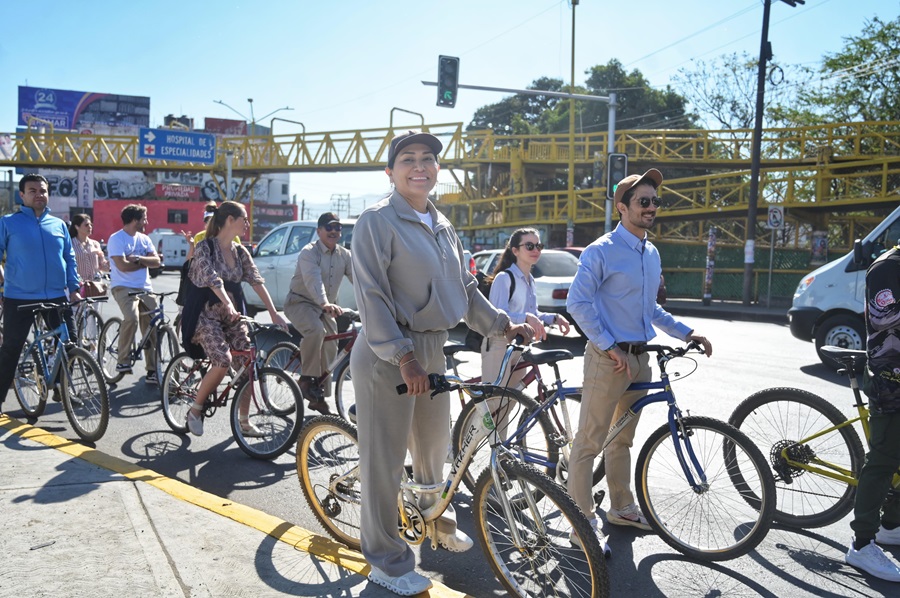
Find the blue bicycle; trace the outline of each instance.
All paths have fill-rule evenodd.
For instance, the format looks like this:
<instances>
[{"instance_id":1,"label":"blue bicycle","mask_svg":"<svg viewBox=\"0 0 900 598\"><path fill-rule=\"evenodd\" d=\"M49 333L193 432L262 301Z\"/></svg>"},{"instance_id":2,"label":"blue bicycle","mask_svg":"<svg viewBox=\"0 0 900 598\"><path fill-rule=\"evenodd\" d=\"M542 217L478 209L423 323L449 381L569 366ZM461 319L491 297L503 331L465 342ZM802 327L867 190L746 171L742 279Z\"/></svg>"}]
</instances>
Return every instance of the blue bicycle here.
<instances>
[{"instance_id":1,"label":"blue bicycle","mask_svg":"<svg viewBox=\"0 0 900 598\"><path fill-rule=\"evenodd\" d=\"M24 412L31 417L39 417L45 410L48 395L53 391L54 399L62 402L68 419L79 437L86 441L93 442L99 440L107 429L109 418L109 405L107 388L100 369L91 353L70 343L69 331L63 320L63 311L71 308L66 304L36 303L19 306L19 311L31 311L34 315L34 339L21 354L14 381L16 396ZM57 311L60 325L48 331L46 324L46 313Z\"/></svg>"},{"instance_id":2,"label":"blue bicycle","mask_svg":"<svg viewBox=\"0 0 900 598\"><path fill-rule=\"evenodd\" d=\"M645 345L644 350L655 354L660 373L659 381L633 383L628 389L651 391L611 426L603 450L643 408L650 404L665 402L668 407L668 422L652 433L642 448L636 463L634 484L639 503L650 524L665 542L682 553L701 560L718 561L739 557L756 547L768 533L776 505L774 478L761 452L747 436L726 422L706 417L683 416L672 391L667 367L673 359L682 358L693 368L685 374L675 372L672 376L682 378L694 372L697 363L687 354L702 353L702 348L693 342L683 349L659 345ZM488 403L500 437L499 445L553 478L560 479L559 469L566 466L558 443L548 443L548 430L553 430L549 414L559 400L565 400L567 392L556 393L543 403L538 403L513 389L497 387ZM473 412L469 410L458 418L457 427L472 425ZM517 428L509 433L499 424L503 421L517 422Z\"/></svg>"}]
</instances>

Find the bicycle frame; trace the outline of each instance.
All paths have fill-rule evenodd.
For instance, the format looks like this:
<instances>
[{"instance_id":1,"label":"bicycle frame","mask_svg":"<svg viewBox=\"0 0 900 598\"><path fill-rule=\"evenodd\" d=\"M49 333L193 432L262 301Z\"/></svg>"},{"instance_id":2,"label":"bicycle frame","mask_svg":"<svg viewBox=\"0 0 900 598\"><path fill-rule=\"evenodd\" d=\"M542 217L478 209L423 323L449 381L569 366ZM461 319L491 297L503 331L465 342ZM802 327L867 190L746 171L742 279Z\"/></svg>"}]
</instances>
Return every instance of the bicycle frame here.
<instances>
[{"instance_id":1,"label":"bicycle frame","mask_svg":"<svg viewBox=\"0 0 900 598\"><path fill-rule=\"evenodd\" d=\"M28 354L36 348L42 370L41 374L48 388L52 385L61 372L68 377L68 372L62 366L67 356L64 345L69 341L69 332L67 326L63 320L56 328L43 333L38 332L45 327L44 319L42 313L35 310L33 327L35 338L26 348L24 354ZM48 364L46 354L44 350L43 341L51 338L55 340L53 361Z\"/></svg>"},{"instance_id":2,"label":"bicycle frame","mask_svg":"<svg viewBox=\"0 0 900 598\"><path fill-rule=\"evenodd\" d=\"M151 315L150 321L147 327L147 333L142 335L141 340L130 353L128 357L130 362L133 364L140 360L142 353L149 342L151 337L150 332L159 330L168 323L168 319L165 314L164 309L164 297L173 293L170 292L166 293L149 293L159 296L159 302L157 307L147 312L142 313L141 315Z\"/></svg>"}]
</instances>

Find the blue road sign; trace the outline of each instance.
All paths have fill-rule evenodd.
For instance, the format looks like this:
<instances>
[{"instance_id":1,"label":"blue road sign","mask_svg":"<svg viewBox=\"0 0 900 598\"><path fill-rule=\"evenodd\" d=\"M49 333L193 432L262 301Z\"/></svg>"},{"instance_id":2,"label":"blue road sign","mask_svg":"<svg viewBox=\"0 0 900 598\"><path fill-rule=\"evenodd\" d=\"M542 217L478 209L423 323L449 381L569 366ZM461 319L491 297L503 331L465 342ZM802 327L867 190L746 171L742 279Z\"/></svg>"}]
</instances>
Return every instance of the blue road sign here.
<instances>
[{"instance_id":1,"label":"blue road sign","mask_svg":"<svg viewBox=\"0 0 900 598\"><path fill-rule=\"evenodd\" d=\"M141 127L139 141L139 158L198 163L213 165L216 160L216 140L214 135L169 129L154 129Z\"/></svg>"}]
</instances>

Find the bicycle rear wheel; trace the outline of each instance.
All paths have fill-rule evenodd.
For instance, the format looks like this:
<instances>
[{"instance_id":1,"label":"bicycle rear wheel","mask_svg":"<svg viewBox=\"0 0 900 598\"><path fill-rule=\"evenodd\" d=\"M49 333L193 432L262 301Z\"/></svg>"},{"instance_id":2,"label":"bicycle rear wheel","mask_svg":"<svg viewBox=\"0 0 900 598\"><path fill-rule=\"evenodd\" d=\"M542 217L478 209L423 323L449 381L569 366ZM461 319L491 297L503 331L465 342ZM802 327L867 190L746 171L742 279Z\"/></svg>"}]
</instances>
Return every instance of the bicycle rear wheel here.
<instances>
[{"instance_id":1,"label":"bicycle rear wheel","mask_svg":"<svg viewBox=\"0 0 900 598\"><path fill-rule=\"evenodd\" d=\"M498 473L500 486L496 484L489 468L479 478L474 495L473 508L476 529L484 554L496 576L512 596L538 596L607 597L610 591L607 566L597 537L586 517L564 490L549 478L532 467L510 458L501 460ZM510 508L512 522L505 516L501 506L501 494L506 494L510 503L517 502L525 504L525 508ZM511 529L514 525L522 541L521 547L514 544ZM570 542L571 532L578 537L580 545ZM531 493L533 500L522 498Z\"/></svg>"},{"instance_id":2,"label":"bicycle rear wheel","mask_svg":"<svg viewBox=\"0 0 900 598\"><path fill-rule=\"evenodd\" d=\"M705 417L685 417L678 432L677 445L698 487L692 487L686 479L668 424L664 424L652 434L643 447L637 461L635 479L640 505L651 526L668 545L691 557L708 561L722 561L742 556L757 546L766 535L771 525L775 507L774 479L759 449L741 432L725 422ZM705 477L705 483L689 457L692 451ZM738 469L743 474L740 483L733 482L732 472Z\"/></svg>"},{"instance_id":3,"label":"bicycle rear wheel","mask_svg":"<svg viewBox=\"0 0 900 598\"><path fill-rule=\"evenodd\" d=\"M77 320L77 324L76 340L77 344L96 357L98 351L100 335L104 324L104 322L99 312L92 308L87 308L82 317Z\"/></svg>"},{"instance_id":4,"label":"bicycle rear wheel","mask_svg":"<svg viewBox=\"0 0 900 598\"><path fill-rule=\"evenodd\" d=\"M109 402L107 388L100 369L91 353L82 348L74 347L67 350L67 361L66 366L68 374L62 374L62 401L67 417L77 434L85 441L94 442L100 439L105 433L109 420Z\"/></svg>"},{"instance_id":5,"label":"bicycle rear wheel","mask_svg":"<svg viewBox=\"0 0 900 598\"><path fill-rule=\"evenodd\" d=\"M275 344L266 356L264 363L265 367L273 367L286 372L298 380L301 373L301 364L298 346L290 341L282 341Z\"/></svg>"},{"instance_id":6,"label":"bicycle rear wheel","mask_svg":"<svg viewBox=\"0 0 900 598\"><path fill-rule=\"evenodd\" d=\"M165 373L169 365L180 350L177 337L173 328L169 324L156 328L156 341L155 346L157 365L156 375L157 381L161 384Z\"/></svg>"},{"instance_id":7,"label":"bicycle rear wheel","mask_svg":"<svg viewBox=\"0 0 900 598\"><path fill-rule=\"evenodd\" d=\"M786 450L794 461L826 469L835 467L852 472L853 477L857 478L864 462L865 452L859 437L851 425L847 425L800 445L796 442L845 423L847 419L837 408L821 397L803 390L791 388L772 388L755 393L740 403L728 421L747 435L767 456L775 477L777 496L777 505L774 517L777 522L791 527L810 528L822 527L837 522L852 510L856 494L856 486L787 464L781 454Z\"/></svg>"},{"instance_id":8,"label":"bicycle rear wheel","mask_svg":"<svg viewBox=\"0 0 900 598\"><path fill-rule=\"evenodd\" d=\"M166 371L162 386L162 409L165 420L171 429L178 433L185 434L188 430L186 421L188 412L194 403L200 383L205 373L205 369L201 367L202 363L191 358L186 352L182 352L173 359Z\"/></svg>"},{"instance_id":9,"label":"bicycle rear wheel","mask_svg":"<svg viewBox=\"0 0 900 598\"><path fill-rule=\"evenodd\" d=\"M303 417L303 406L298 385L285 371L264 367L259 369L257 381L248 380L240 387L232 404L231 413L231 425L234 437L239 447L249 456L259 459L273 459L284 453L296 442ZM292 402L294 406L293 411L283 407ZM271 405L278 405L279 409L273 409Z\"/></svg>"},{"instance_id":10,"label":"bicycle rear wheel","mask_svg":"<svg viewBox=\"0 0 900 598\"><path fill-rule=\"evenodd\" d=\"M582 393L567 394L564 403L561 399L546 411L552 424L557 444L561 444L564 439L568 439L566 445L569 450L560 450L559 461L554 480L565 488L568 480L568 454L578 429L582 398ZM601 453L600 457L596 459L592 477L592 487L598 485L605 476L605 455ZM565 431L565 418L567 414L571 428L571 438Z\"/></svg>"},{"instance_id":11,"label":"bicycle rear wheel","mask_svg":"<svg viewBox=\"0 0 900 598\"><path fill-rule=\"evenodd\" d=\"M36 346L29 351L23 350L18 363L14 380L14 386L17 399L24 412L30 417L36 418L44 413L46 406L48 390L43 376L40 359Z\"/></svg>"},{"instance_id":12,"label":"bicycle rear wheel","mask_svg":"<svg viewBox=\"0 0 900 598\"><path fill-rule=\"evenodd\" d=\"M360 550L361 494L359 472L359 448L356 428L347 421L336 416L317 416L306 422L299 434L296 453L297 472L303 494L314 515L331 537L355 550ZM332 487L332 482L347 473L351 474Z\"/></svg>"},{"instance_id":13,"label":"bicycle rear wheel","mask_svg":"<svg viewBox=\"0 0 900 598\"><path fill-rule=\"evenodd\" d=\"M495 392L487 402L500 438L506 439L519 429L529 415L537 411L538 405L535 400L512 388L495 387ZM528 452L556 464L559 458L559 446L552 441L553 427L545 411L537 414L537 422L525 436L520 445ZM477 480L482 472L489 467L491 451L489 443L490 436L480 443L463 475L462 480L468 490L474 494ZM474 403L470 401L463 408L453 428L451 441L454 457L459 455L467 432L479 416ZM542 471L553 474L554 467L541 467Z\"/></svg>"},{"instance_id":14,"label":"bicycle rear wheel","mask_svg":"<svg viewBox=\"0 0 900 598\"><path fill-rule=\"evenodd\" d=\"M350 368L350 362L349 357L341 362L337 367L334 374L335 386L335 401L338 414L344 419L352 423L356 423L351 419L350 412L351 408L356 404L354 384Z\"/></svg>"},{"instance_id":15,"label":"bicycle rear wheel","mask_svg":"<svg viewBox=\"0 0 900 598\"><path fill-rule=\"evenodd\" d=\"M116 371L116 367L118 363L118 342L122 319L117 317L112 317L106 321L101 330L100 336L98 344L97 361L99 365L107 384L115 384L123 378L124 373Z\"/></svg>"}]
</instances>

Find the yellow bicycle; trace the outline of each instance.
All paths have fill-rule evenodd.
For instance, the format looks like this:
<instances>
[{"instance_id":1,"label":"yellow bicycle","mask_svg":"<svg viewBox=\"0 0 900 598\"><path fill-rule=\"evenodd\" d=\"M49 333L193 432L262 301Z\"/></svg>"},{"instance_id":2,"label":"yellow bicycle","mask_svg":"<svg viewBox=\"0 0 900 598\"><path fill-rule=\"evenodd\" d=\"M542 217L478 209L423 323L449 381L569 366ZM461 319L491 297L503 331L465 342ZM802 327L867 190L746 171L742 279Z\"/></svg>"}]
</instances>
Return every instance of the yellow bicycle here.
<instances>
[{"instance_id":1,"label":"yellow bicycle","mask_svg":"<svg viewBox=\"0 0 900 598\"><path fill-rule=\"evenodd\" d=\"M852 510L856 494L857 478L864 462L865 450L853 425L859 423L867 442L869 438L869 410L861 392L855 373L866 360L866 352L824 345L821 349L822 354L840 364L839 373L847 376L854 396L858 416L849 420L832 404L818 395L795 388L772 388L755 393L739 404L728 421L750 437L768 457L776 480L777 496L776 521L787 526L799 528L813 528L826 526L840 520ZM893 478L893 493L900 489L900 472Z\"/></svg>"}]
</instances>

